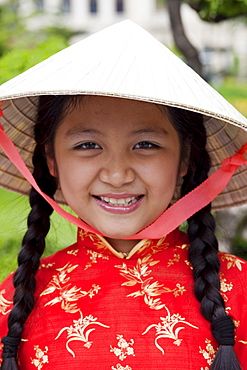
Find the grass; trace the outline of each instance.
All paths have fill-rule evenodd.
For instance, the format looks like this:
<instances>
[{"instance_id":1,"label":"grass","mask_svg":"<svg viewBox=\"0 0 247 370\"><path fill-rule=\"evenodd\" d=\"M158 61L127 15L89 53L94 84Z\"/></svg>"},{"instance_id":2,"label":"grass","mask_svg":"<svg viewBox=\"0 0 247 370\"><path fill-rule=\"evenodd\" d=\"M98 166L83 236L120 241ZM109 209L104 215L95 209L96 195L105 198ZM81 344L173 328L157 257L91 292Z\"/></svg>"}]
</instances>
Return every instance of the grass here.
<instances>
[{"instance_id":1,"label":"grass","mask_svg":"<svg viewBox=\"0 0 247 370\"><path fill-rule=\"evenodd\" d=\"M27 228L26 225L26 219L30 209L27 197L22 196L0 189L0 223L1 227L0 238L0 282L11 272L16 269L17 263L17 256L20 249L23 236ZM51 218L51 229L47 237L46 250L44 256L46 256L54 253L58 250L63 248L75 242L76 238L76 227L65 220L54 212Z\"/></svg>"},{"instance_id":2,"label":"grass","mask_svg":"<svg viewBox=\"0 0 247 370\"><path fill-rule=\"evenodd\" d=\"M216 86L213 87L222 95L238 110L246 117L247 117L247 82L245 81L239 81L235 79L231 78L227 78L222 85Z\"/></svg>"},{"instance_id":3,"label":"grass","mask_svg":"<svg viewBox=\"0 0 247 370\"><path fill-rule=\"evenodd\" d=\"M0 238L0 282L12 271L17 267L16 257L20 249L22 238L26 230L26 220L29 210L28 198L8 192L0 188L0 223L1 227ZM76 227L70 224L55 213L52 216L52 226L47 238L47 246L45 255L49 255L73 243L76 237ZM229 78L220 86L214 86L222 95L244 115L247 117L247 82L238 82L233 79Z\"/></svg>"}]
</instances>

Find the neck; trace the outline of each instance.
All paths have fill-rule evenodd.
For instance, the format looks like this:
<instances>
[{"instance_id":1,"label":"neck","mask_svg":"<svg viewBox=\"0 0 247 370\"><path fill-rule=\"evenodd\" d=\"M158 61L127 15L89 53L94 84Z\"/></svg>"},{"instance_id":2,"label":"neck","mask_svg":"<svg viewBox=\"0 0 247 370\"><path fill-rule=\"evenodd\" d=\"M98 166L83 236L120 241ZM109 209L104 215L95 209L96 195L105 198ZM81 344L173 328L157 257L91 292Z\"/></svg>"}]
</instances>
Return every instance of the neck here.
<instances>
[{"instance_id":1,"label":"neck","mask_svg":"<svg viewBox=\"0 0 247 370\"><path fill-rule=\"evenodd\" d=\"M114 249L119 252L125 253L129 253L132 249L139 241L140 240L132 240L114 239L105 237L105 238Z\"/></svg>"}]
</instances>

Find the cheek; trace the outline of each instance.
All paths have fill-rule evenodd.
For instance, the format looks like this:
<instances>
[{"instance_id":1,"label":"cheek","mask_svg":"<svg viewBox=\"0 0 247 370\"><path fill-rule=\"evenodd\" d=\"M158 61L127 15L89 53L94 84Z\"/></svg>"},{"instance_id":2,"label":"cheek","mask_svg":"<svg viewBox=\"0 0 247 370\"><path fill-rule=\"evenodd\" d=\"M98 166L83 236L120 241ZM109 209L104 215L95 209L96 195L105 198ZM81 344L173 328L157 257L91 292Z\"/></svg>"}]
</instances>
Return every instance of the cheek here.
<instances>
[{"instance_id":1,"label":"cheek","mask_svg":"<svg viewBox=\"0 0 247 370\"><path fill-rule=\"evenodd\" d=\"M146 166L143 172L145 175L146 180L149 184L150 189L155 193L155 192L160 196L165 194L172 197L176 187L178 175L179 167L179 159L177 154L171 154L169 157L165 156L160 158L158 161L154 162L150 166Z\"/></svg>"},{"instance_id":2,"label":"cheek","mask_svg":"<svg viewBox=\"0 0 247 370\"><path fill-rule=\"evenodd\" d=\"M81 160L71 160L65 157L63 161L57 161L58 169L58 177L60 185L62 191L64 196L68 203L73 199L79 196L80 199L87 197L90 191L93 181L97 175L97 170L92 165L83 163Z\"/></svg>"}]
</instances>

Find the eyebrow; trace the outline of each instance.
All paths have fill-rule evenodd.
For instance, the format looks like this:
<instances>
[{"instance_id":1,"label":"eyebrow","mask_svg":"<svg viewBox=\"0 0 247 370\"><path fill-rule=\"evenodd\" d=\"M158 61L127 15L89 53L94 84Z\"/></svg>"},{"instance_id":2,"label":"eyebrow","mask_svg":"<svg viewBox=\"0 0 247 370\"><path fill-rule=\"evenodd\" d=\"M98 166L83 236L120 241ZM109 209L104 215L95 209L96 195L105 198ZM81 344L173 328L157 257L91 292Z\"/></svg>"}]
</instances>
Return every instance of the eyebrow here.
<instances>
[{"instance_id":1,"label":"eyebrow","mask_svg":"<svg viewBox=\"0 0 247 370\"><path fill-rule=\"evenodd\" d=\"M104 136L104 133L95 129L90 129L84 128L86 129L79 127L73 127L67 131L65 135L66 138L68 138L72 136L78 136L82 134L96 134L102 136Z\"/></svg>"},{"instance_id":2,"label":"eyebrow","mask_svg":"<svg viewBox=\"0 0 247 370\"><path fill-rule=\"evenodd\" d=\"M137 135L151 133L158 134L160 136L164 136L165 134L165 136L169 135L169 133L166 129L162 128L155 128L152 127L143 129L137 130L135 130L130 133L133 135Z\"/></svg>"},{"instance_id":3,"label":"eyebrow","mask_svg":"<svg viewBox=\"0 0 247 370\"><path fill-rule=\"evenodd\" d=\"M106 135L102 132L95 129L86 128L76 127L72 127L66 132L65 137L68 138L74 136L78 136L82 134L95 134L101 136L101 137ZM151 133L161 136L165 136L169 135L169 133L166 129L162 128L157 128L149 127L151 128L146 128L138 130L131 131L129 135L133 135L133 136L145 134L149 133L153 134Z\"/></svg>"}]
</instances>

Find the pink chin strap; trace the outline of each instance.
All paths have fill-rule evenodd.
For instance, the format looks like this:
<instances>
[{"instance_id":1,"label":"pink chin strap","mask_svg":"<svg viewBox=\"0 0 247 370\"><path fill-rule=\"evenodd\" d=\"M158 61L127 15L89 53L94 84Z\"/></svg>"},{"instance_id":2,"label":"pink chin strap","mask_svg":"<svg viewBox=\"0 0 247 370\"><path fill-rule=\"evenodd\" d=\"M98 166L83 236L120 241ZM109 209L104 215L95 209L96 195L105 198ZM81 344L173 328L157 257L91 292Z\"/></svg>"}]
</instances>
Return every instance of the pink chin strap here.
<instances>
[{"instance_id":1,"label":"pink chin strap","mask_svg":"<svg viewBox=\"0 0 247 370\"><path fill-rule=\"evenodd\" d=\"M195 213L207 205L221 193L228 183L236 170L243 164L247 165L247 161L244 156L247 149L247 143L234 155L224 160L221 167L216 171L205 181L192 191L180 199L163 213L151 224L136 234L125 239L158 239L168 234L178 227ZM13 143L5 133L2 125L0 123L0 146L10 160L31 185L35 188L37 192L43 196L44 198L58 214L73 224L87 231L100 235L102 235L100 232L76 217L67 212L62 208L51 198L41 191L35 180L25 164L19 153ZM0 116L3 114L0 109Z\"/></svg>"}]
</instances>

